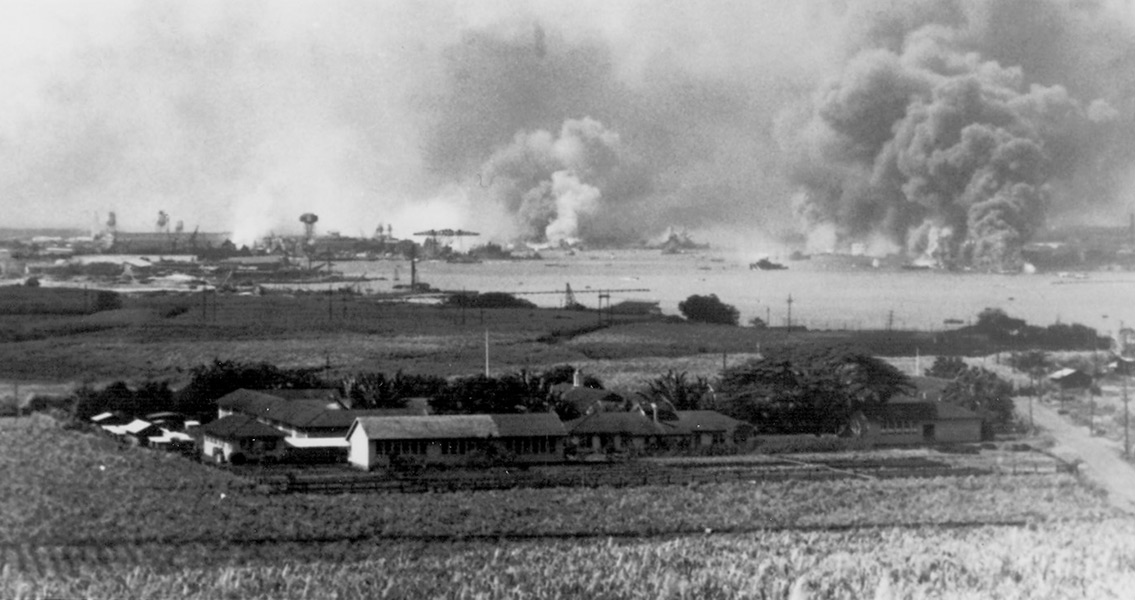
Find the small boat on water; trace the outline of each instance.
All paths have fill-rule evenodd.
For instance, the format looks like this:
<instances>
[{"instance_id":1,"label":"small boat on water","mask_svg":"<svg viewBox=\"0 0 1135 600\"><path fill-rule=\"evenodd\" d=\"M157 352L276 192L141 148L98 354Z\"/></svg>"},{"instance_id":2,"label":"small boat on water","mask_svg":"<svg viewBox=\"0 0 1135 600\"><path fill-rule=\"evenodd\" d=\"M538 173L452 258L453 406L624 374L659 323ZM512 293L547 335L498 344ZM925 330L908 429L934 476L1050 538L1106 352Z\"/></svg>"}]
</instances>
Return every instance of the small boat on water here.
<instances>
[{"instance_id":1,"label":"small boat on water","mask_svg":"<svg viewBox=\"0 0 1135 600\"><path fill-rule=\"evenodd\" d=\"M786 270L788 267L782 264L773 262L767 258L763 258L749 265L750 270Z\"/></svg>"}]
</instances>

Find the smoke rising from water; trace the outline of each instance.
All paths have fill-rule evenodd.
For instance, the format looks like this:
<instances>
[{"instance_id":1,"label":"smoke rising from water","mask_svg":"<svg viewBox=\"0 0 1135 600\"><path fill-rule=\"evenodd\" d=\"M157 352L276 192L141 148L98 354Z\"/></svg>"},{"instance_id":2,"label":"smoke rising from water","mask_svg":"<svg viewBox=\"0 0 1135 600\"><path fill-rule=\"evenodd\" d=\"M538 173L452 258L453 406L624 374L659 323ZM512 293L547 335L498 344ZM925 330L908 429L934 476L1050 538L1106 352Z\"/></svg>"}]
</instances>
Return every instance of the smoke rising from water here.
<instances>
[{"instance_id":1,"label":"smoke rising from water","mask_svg":"<svg viewBox=\"0 0 1135 600\"><path fill-rule=\"evenodd\" d=\"M122 0L111 3L6 3L0 10L0 65L6 92L0 104L0 197L7 206L29 207L9 216L11 225L83 225L97 212L117 211L120 230L149 230L159 209L191 228L232 231L245 242L268 231L298 233L300 213L319 213L319 228L358 236L390 222L399 236L435 226L480 230L490 239L642 240L670 226L761 239L804 237L816 249L847 249L853 242L879 253L903 248L917 256L993 267L1018 261L1019 246L1047 223L1068 218L1109 220L1124 213L1135 175L1135 43L1130 6L1099 0L838 0L678 3L645 1L556 3L468 2L192 2Z\"/></svg>"},{"instance_id":2,"label":"smoke rising from water","mask_svg":"<svg viewBox=\"0 0 1135 600\"><path fill-rule=\"evenodd\" d=\"M904 3L898 13L874 12L861 22L839 73L819 85L807 110L787 117L782 125L782 145L794 153L792 179L804 189L795 200L795 211L816 245L856 242L878 235L906 244L910 253L943 263L1002 268L1019 265L1021 248L1045 222L1045 216L1107 203L1116 193L1114 174L1132 168L1132 144L1120 132L1132 132L1130 101L1116 91L1130 90L1131 74L1114 71L1110 88L1076 74L1066 79L1055 65L1040 64L1034 73L1017 63L1022 47L1000 44L1004 39L1031 40L1037 35L1087 51L1094 45L1088 38L1068 39L1108 25L1088 18L1104 16L1104 7L1080 2L1080 11L1057 2L940 2ZM1038 21L1029 14L1038 10L1053 20ZM1069 68L1089 66L1062 57ZM1121 40L1132 49L1129 29ZM1111 103L1127 104L1126 116Z\"/></svg>"}]
</instances>

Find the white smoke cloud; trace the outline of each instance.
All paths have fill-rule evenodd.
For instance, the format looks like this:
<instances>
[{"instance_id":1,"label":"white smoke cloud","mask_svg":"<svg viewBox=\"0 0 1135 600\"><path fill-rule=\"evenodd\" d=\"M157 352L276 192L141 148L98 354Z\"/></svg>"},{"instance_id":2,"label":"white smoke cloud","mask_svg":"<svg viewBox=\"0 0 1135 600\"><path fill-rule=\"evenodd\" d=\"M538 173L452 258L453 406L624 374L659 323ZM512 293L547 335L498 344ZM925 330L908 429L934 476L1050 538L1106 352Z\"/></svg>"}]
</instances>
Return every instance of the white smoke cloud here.
<instances>
[{"instance_id":1,"label":"white smoke cloud","mask_svg":"<svg viewBox=\"0 0 1135 600\"><path fill-rule=\"evenodd\" d=\"M604 189L609 191L627 187L627 178L622 166L629 160L617 134L592 118L565 120L557 136L543 130L516 133L511 144L497 150L482 167L483 176L491 182L490 195L495 205L505 207L512 213L521 237L544 241L575 241L585 236L584 224L587 218L603 208Z\"/></svg>"},{"instance_id":2,"label":"white smoke cloud","mask_svg":"<svg viewBox=\"0 0 1135 600\"><path fill-rule=\"evenodd\" d=\"M579 239L580 219L594 214L598 211L601 194L598 188L581 182L574 172L558 171L552 174L551 192L555 199L555 216L544 231L547 241L555 243L564 241L573 242Z\"/></svg>"}]
</instances>

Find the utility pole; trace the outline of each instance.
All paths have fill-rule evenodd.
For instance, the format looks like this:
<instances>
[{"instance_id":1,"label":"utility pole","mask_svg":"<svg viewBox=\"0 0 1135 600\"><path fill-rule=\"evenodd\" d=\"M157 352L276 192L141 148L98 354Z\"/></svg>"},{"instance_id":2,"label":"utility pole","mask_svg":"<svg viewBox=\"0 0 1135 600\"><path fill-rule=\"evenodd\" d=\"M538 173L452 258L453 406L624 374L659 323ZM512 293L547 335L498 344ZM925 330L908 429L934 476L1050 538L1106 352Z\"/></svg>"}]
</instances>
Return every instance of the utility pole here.
<instances>
[{"instance_id":1,"label":"utility pole","mask_svg":"<svg viewBox=\"0 0 1135 600\"><path fill-rule=\"evenodd\" d=\"M793 299L790 293L787 299L787 316L786 323L788 331L791 332L792 326L792 315L791 308L793 303Z\"/></svg>"},{"instance_id":2,"label":"utility pole","mask_svg":"<svg viewBox=\"0 0 1135 600\"><path fill-rule=\"evenodd\" d=\"M489 333L487 329L485 329L484 340L484 374L486 378L490 377L490 366L489 343Z\"/></svg>"},{"instance_id":3,"label":"utility pole","mask_svg":"<svg viewBox=\"0 0 1135 600\"><path fill-rule=\"evenodd\" d=\"M1124 440L1125 456L1130 457L1129 419L1127 383L1127 374L1121 375L1122 381L1122 398L1124 406Z\"/></svg>"},{"instance_id":4,"label":"utility pole","mask_svg":"<svg viewBox=\"0 0 1135 600\"><path fill-rule=\"evenodd\" d=\"M886 329L888 332L893 330L894 313L893 309L888 312L887 324Z\"/></svg>"}]
</instances>

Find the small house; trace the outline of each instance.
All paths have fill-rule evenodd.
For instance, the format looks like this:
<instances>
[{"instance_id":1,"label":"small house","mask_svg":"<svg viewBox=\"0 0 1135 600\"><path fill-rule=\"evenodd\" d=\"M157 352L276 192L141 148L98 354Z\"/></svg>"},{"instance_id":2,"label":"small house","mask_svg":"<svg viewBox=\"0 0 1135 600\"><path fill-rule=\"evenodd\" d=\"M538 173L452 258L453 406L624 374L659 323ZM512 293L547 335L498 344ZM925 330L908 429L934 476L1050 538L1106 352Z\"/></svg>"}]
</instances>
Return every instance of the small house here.
<instances>
[{"instance_id":1,"label":"small house","mask_svg":"<svg viewBox=\"0 0 1135 600\"><path fill-rule=\"evenodd\" d=\"M864 406L852 417L850 431L853 436L882 445L910 445L944 443L972 443L982 441L982 417L963 407L945 402L909 400L893 400L884 404Z\"/></svg>"},{"instance_id":2,"label":"small house","mask_svg":"<svg viewBox=\"0 0 1135 600\"><path fill-rule=\"evenodd\" d=\"M273 462L283 458L286 450L283 440L287 436L276 428L268 426L249 416L236 414L223 417L201 427L200 432L202 441L201 448L203 458L219 462L240 463L249 461L258 462Z\"/></svg>"},{"instance_id":3,"label":"small house","mask_svg":"<svg viewBox=\"0 0 1135 600\"><path fill-rule=\"evenodd\" d=\"M349 447L349 461L352 465L367 470L391 465L393 461L403 458L426 464L462 465L471 463L479 456L492 455L514 463L539 463L563 460L564 441L568 432L554 413L527 414L399 416L358 416L346 436Z\"/></svg>"},{"instance_id":4,"label":"small house","mask_svg":"<svg viewBox=\"0 0 1135 600\"><path fill-rule=\"evenodd\" d=\"M173 452L180 452L184 454L191 454L195 449L195 442L193 437L183 432L166 429L163 428L160 435L148 437L148 446L152 448Z\"/></svg>"},{"instance_id":5,"label":"small house","mask_svg":"<svg viewBox=\"0 0 1135 600\"><path fill-rule=\"evenodd\" d=\"M1053 373L1048 376L1048 380L1055 384L1062 390L1082 390L1087 389L1092 385L1093 379L1091 375L1077 369L1069 368L1064 368Z\"/></svg>"},{"instance_id":6,"label":"small house","mask_svg":"<svg viewBox=\"0 0 1135 600\"><path fill-rule=\"evenodd\" d=\"M135 419L130 422L123 425L104 425L103 429L118 437L129 444L144 447L149 445L149 438L162 435L161 429L157 425L141 419Z\"/></svg>"},{"instance_id":7,"label":"small house","mask_svg":"<svg viewBox=\"0 0 1135 600\"><path fill-rule=\"evenodd\" d=\"M1135 374L1135 358L1131 358L1116 354L1117 355L1113 355L1112 360L1109 364L1109 370L1117 375L1124 376L1129 376Z\"/></svg>"}]
</instances>

